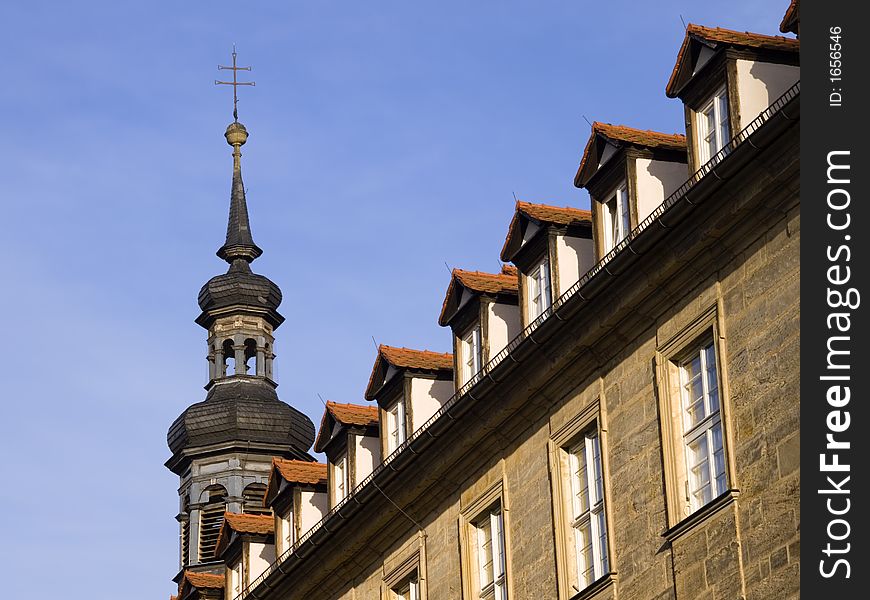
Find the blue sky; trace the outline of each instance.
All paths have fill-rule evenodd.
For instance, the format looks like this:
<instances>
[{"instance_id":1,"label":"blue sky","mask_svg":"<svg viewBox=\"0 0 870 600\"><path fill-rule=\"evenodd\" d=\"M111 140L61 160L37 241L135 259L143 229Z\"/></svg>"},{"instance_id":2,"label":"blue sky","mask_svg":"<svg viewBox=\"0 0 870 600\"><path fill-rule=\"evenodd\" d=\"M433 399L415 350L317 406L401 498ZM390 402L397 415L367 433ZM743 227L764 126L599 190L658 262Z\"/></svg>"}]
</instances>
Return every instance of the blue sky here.
<instances>
[{"instance_id":1,"label":"blue sky","mask_svg":"<svg viewBox=\"0 0 870 600\"><path fill-rule=\"evenodd\" d=\"M13 599L60 589L68 600L113 596L121 589L131 599L167 598L177 569L177 480L165 467L167 426L187 405L204 399L206 335L194 322L199 286L227 266L213 255L225 235L232 153L221 135L231 119L231 90L212 85L234 42L258 86L240 90L240 118L251 134L242 159L254 237L265 253L253 266L283 288L285 323L277 332L279 395L318 422L323 408L318 397L359 403L375 356L373 342L448 351L451 338L436 322L452 267L495 270L516 195L527 201L588 207L588 198L571 183L590 129L582 117L670 132L682 131L682 105L663 94L687 22L775 34L787 0L626 2L511 1L441 2L4 2L0 7L4 27L1 156L5 176L0 201L0 238L7 251L0 265L7 373L0 400L4 523L0 562L10 576L4 594Z\"/></svg>"}]
</instances>

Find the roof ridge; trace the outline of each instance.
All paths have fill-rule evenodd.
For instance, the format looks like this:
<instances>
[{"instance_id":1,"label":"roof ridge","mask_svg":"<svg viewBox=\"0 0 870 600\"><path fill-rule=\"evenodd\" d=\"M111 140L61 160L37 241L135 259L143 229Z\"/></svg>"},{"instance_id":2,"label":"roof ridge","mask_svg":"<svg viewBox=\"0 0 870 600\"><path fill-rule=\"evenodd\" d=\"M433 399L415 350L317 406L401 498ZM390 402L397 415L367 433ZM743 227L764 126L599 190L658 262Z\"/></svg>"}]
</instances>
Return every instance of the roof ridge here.
<instances>
[{"instance_id":1,"label":"roof ridge","mask_svg":"<svg viewBox=\"0 0 870 600\"><path fill-rule=\"evenodd\" d=\"M564 206L553 205L541 203L536 203L518 200L517 202L517 206L523 205L550 208L560 210L565 210L565 209L574 211L587 213L591 213L591 211L574 207L568 205Z\"/></svg>"},{"instance_id":2,"label":"roof ridge","mask_svg":"<svg viewBox=\"0 0 870 600\"><path fill-rule=\"evenodd\" d=\"M679 138L685 141L686 137L685 134L677 133L668 133L651 129L643 129L627 125L610 123L606 122L595 121L592 126L594 130L598 130L601 128L618 128L640 133L651 134L663 136Z\"/></svg>"},{"instance_id":3,"label":"roof ridge","mask_svg":"<svg viewBox=\"0 0 870 600\"><path fill-rule=\"evenodd\" d=\"M766 34L745 30L741 31L741 30L730 29L717 26L715 27L711 27L693 23L689 23L686 29L687 32L691 32L691 30L700 31L708 31L721 32L733 34L746 35L765 38L775 40L783 40L791 42L797 42L800 40L780 35L774 35Z\"/></svg>"}]
</instances>

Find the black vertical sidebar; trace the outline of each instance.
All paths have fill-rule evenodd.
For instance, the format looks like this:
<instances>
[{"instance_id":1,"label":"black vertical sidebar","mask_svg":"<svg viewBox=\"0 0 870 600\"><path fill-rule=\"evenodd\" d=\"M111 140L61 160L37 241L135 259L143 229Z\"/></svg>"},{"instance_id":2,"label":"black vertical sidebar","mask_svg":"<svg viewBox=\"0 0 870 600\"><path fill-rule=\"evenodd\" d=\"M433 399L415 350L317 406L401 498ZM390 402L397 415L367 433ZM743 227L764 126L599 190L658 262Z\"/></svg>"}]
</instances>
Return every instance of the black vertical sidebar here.
<instances>
[{"instance_id":1,"label":"black vertical sidebar","mask_svg":"<svg viewBox=\"0 0 870 600\"><path fill-rule=\"evenodd\" d=\"M801 447L802 451L801 518L801 589L806 598L870 598L867 515L870 510L870 422L868 383L870 376L868 321L870 293L866 283L870 262L870 213L867 181L870 177L867 159L869 105L865 82L870 66L866 59L870 33L865 3L843 0L807 1L801 7L801 222Z\"/></svg>"}]
</instances>

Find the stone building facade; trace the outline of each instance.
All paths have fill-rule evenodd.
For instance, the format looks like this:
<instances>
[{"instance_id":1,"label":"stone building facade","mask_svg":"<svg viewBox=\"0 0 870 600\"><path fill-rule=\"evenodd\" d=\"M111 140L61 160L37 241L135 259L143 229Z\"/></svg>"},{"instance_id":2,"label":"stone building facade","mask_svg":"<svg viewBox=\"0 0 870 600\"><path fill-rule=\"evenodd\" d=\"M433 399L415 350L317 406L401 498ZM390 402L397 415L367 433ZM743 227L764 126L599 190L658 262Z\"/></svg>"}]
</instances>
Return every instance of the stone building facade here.
<instances>
[{"instance_id":1,"label":"stone building facade","mask_svg":"<svg viewBox=\"0 0 870 600\"><path fill-rule=\"evenodd\" d=\"M574 182L590 191L591 211L518 202L501 257L516 264L497 274L454 271L440 318L455 340L452 373L447 355L387 347L379 350L366 398L378 402L377 416L343 405L324 416L320 439L333 440L337 435L382 436L378 463L348 480L347 452L330 452L321 477L306 483L329 509L315 525L282 541L273 563L239 574L244 585L224 590L226 600L473 599L791 599L799 597L800 485L799 453L800 231L799 163L800 91L796 39L689 26L666 93L684 101L687 126L686 136L595 123ZM300 445L273 464L264 506L299 482L281 460L310 461ZM410 417L420 400L410 380L441 381L453 375L455 394L428 394L426 419ZM212 597L213 588L192 586L183 563L181 599ZM254 536L269 539L261 528L247 532L224 524L221 536ZM288 531L283 503L271 531ZM508 340L493 331L519 331ZM219 560L211 571L224 576Z\"/></svg>"}]
</instances>

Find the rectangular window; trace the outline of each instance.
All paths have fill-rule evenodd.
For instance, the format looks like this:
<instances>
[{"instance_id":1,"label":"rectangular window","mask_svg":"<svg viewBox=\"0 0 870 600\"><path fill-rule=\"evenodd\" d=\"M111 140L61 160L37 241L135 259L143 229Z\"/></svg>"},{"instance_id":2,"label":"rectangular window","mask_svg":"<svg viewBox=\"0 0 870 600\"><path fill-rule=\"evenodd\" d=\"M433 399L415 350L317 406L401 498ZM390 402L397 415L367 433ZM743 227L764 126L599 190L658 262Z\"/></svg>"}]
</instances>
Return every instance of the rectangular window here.
<instances>
[{"instance_id":1,"label":"rectangular window","mask_svg":"<svg viewBox=\"0 0 870 600\"><path fill-rule=\"evenodd\" d=\"M504 527L501 508L500 504L491 508L474 523L476 529L479 591L479 597L485 599L506 600Z\"/></svg>"},{"instance_id":2,"label":"rectangular window","mask_svg":"<svg viewBox=\"0 0 870 600\"><path fill-rule=\"evenodd\" d=\"M626 237L631 229L630 218L630 210L626 185L622 183L614 192L608 201L603 204L604 212L604 249L605 253L611 251L620 241Z\"/></svg>"},{"instance_id":3,"label":"rectangular window","mask_svg":"<svg viewBox=\"0 0 870 600\"><path fill-rule=\"evenodd\" d=\"M412 575L392 590L392 600L420 600L419 578L415 571Z\"/></svg>"},{"instance_id":4,"label":"rectangular window","mask_svg":"<svg viewBox=\"0 0 870 600\"><path fill-rule=\"evenodd\" d=\"M730 140L730 130L726 89L723 87L718 90L697 114L698 142L700 153L700 163L704 164L716 155Z\"/></svg>"},{"instance_id":5,"label":"rectangular window","mask_svg":"<svg viewBox=\"0 0 870 600\"><path fill-rule=\"evenodd\" d=\"M534 266L527 277L529 290L528 294L529 302L529 322L533 321L547 310L552 305L549 260L545 256L539 263Z\"/></svg>"},{"instance_id":6,"label":"rectangular window","mask_svg":"<svg viewBox=\"0 0 870 600\"><path fill-rule=\"evenodd\" d=\"M471 380L471 378L479 372L481 368L481 332L479 324L475 324L461 339L462 376L461 383L464 384Z\"/></svg>"},{"instance_id":7,"label":"rectangular window","mask_svg":"<svg viewBox=\"0 0 870 600\"><path fill-rule=\"evenodd\" d=\"M581 438L568 452L569 459L572 518L571 525L574 531L574 547L576 558L577 578L579 582L578 588L583 589L608 572L607 528L605 516L602 466L600 442L597 429L590 429Z\"/></svg>"},{"instance_id":8,"label":"rectangular window","mask_svg":"<svg viewBox=\"0 0 870 600\"><path fill-rule=\"evenodd\" d=\"M682 406L683 438L687 475L686 490L689 509L693 512L726 491L725 460L720 412L719 390L714 343L710 340L701 345L679 364Z\"/></svg>"},{"instance_id":9,"label":"rectangular window","mask_svg":"<svg viewBox=\"0 0 870 600\"><path fill-rule=\"evenodd\" d=\"M388 435L387 439L388 449L388 454L396 450L406 439L406 424L405 405L404 398L400 398L392 408L387 412L387 429Z\"/></svg>"},{"instance_id":10,"label":"rectangular window","mask_svg":"<svg viewBox=\"0 0 870 600\"><path fill-rule=\"evenodd\" d=\"M691 325L668 341L658 351L656 357L665 474L665 485L669 527L677 526L688 517L720 499L723 503L729 501L727 495L734 484L730 463L728 435L728 408L722 380L720 351L722 342L715 306L710 308Z\"/></svg>"},{"instance_id":11,"label":"rectangular window","mask_svg":"<svg viewBox=\"0 0 870 600\"><path fill-rule=\"evenodd\" d=\"M348 461L347 454L345 453L337 458L333 466L333 471L334 477L333 481L334 485L334 505L342 501L346 496L348 492Z\"/></svg>"},{"instance_id":12,"label":"rectangular window","mask_svg":"<svg viewBox=\"0 0 870 600\"><path fill-rule=\"evenodd\" d=\"M568 600L594 585L600 592L604 587L616 585L609 534L610 528L607 511L608 499L606 448L606 413L599 398L588 404L578 413L554 431L548 444L553 508L558 600Z\"/></svg>"}]
</instances>

